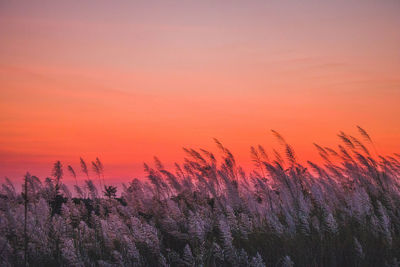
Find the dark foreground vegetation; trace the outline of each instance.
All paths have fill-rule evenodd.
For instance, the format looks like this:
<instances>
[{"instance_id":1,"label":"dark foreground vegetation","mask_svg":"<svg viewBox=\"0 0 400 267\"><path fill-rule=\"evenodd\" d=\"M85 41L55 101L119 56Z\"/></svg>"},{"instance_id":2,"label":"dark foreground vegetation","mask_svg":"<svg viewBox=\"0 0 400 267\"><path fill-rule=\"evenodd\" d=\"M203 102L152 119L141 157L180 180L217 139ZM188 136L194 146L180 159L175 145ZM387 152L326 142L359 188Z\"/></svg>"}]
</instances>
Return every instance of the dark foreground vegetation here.
<instances>
[{"instance_id":1,"label":"dark foreground vegetation","mask_svg":"<svg viewBox=\"0 0 400 267\"><path fill-rule=\"evenodd\" d=\"M59 161L54 165L53 176L41 182L37 177L26 174L22 193L17 193L9 179L2 186L0 202L0 266L254 266L400 266L400 155L380 157L367 133L359 127L360 139L340 133L341 145L334 149L315 145L325 163L318 165L310 162L305 166L298 164L293 150L279 134L274 132L282 148L283 153L274 151L269 156L261 146L251 147L251 155L255 164L255 170L247 174L237 165L231 152L216 140L219 152L218 157L205 150L186 149L187 157L175 170L166 170L156 157L154 167L145 165L148 180L135 179L117 192L115 187L105 185L103 177L103 166L99 160L92 162L90 174L85 162L81 160L80 172L76 174L72 167L63 168ZM63 175L71 175L78 179L72 195L62 181ZM100 184L100 192L93 183Z\"/></svg>"}]
</instances>

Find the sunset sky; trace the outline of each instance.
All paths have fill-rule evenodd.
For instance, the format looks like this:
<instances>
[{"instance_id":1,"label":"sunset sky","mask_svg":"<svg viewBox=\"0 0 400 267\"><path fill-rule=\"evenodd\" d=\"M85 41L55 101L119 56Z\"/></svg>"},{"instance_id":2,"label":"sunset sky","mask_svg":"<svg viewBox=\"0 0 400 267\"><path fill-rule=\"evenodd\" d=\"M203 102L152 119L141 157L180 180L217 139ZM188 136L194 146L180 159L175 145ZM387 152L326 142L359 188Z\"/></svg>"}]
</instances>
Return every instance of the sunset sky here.
<instances>
[{"instance_id":1,"label":"sunset sky","mask_svg":"<svg viewBox=\"0 0 400 267\"><path fill-rule=\"evenodd\" d=\"M233 151L242 166L250 166L249 146L263 143L268 151L279 146L270 133L270 128L279 131L295 149L300 160L318 160L312 142L334 147L338 141L336 135L340 130L357 135L356 125L360 125L369 131L381 154L400 152L400 0L372 1L344 1L0 1L0 176L18 181L27 170L42 178L50 176L53 162L59 160L78 169L80 155L89 162L97 156L104 162L106 178L111 181L122 181L143 176L143 162L151 162L154 154L168 165L176 161L181 162L184 155L182 147L204 148L217 151L212 138L216 137Z\"/></svg>"}]
</instances>

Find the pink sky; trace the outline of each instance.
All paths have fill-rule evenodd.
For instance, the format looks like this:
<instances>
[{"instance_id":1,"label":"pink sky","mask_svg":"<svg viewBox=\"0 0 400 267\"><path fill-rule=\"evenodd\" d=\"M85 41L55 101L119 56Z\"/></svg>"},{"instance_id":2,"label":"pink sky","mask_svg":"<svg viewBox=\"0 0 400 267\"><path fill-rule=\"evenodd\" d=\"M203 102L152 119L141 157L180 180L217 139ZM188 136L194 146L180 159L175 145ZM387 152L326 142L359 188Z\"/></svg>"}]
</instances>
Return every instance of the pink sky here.
<instances>
[{"instance_id":1,"label":"pink sky","mask_svg":"<svg viewBox=\"0 0 400 267\"><path fill-rule=\"evenodd\" d=\"M400 122L400 1L360 1L246 1L159 1L123 1L117 4L111 1L5 1L0 3L0 174L18 181L27 170L41 177L50 175L52 163L57 160L78 168L80 155L89 161L99 156L104 163L108 180L120 181L143 175L142 163L150 161L155 154L167 164L183 160L182 147L215 149L212 138L216 137L232 150L244 166L250 166L249 149L251 145L263 144L269 149L277 146L269 132L270 128L281 132L294 147L301 160L317 158L312 142L334 146L337 142L336 135L340 129L356 135L355 125L361 125L371 133L381 153L399 152Z\"/></svg>"}]
</instances>

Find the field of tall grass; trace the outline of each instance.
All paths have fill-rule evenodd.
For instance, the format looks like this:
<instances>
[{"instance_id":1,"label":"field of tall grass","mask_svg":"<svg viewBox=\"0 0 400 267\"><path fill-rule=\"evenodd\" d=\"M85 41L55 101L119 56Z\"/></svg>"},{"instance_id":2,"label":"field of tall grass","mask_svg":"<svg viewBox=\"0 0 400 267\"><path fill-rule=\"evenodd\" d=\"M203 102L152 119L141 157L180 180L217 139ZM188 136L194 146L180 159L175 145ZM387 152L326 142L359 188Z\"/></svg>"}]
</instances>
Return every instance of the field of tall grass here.
<instances>
[{"instance_id":1,"label":"field of tall grass","mask_svg":"<svg viewBox=\"0 0 400 267\"><path fill-rule=\"evenodd\" d=\"M119 189L105 184L102 164L99 159L88 164L81 158L80 169L55 162L52 177L42 181L27 172L21 194L7 178L2 186L0 198L0 266L254 266L400 266L400 154L384 156L378 154L370 137L366 131L359 127L359 138L341 132L339 136L341 144L334 149L314 144L322 159L320 165L309 161L306 165L298 163L294 150L279 133L273 131L282 149L268 154L262 146L250 147L255 170L245 173L229 150L217 140L218 155L205 150L185 149L187 156L174 170L167 170L156 157L152 165L144 165L148 179L135 179ZM72 175L77 181L72 191L62 182L65 175Z\"/></svg>"}]
</instances>

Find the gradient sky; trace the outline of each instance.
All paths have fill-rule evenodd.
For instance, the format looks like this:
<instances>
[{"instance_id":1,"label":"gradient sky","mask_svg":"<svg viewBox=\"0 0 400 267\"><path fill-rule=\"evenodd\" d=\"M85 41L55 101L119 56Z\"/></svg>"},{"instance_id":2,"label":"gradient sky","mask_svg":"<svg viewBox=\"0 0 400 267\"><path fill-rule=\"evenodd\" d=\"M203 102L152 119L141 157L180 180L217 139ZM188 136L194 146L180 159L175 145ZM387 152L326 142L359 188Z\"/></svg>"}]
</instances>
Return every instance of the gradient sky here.
<instances>
[{"instance_id":1,"label":"gradient sky","mask_svg":"<svg viewBox=\"0 0 400 267\"><path fill-rule=\"evenodd\" d=\"M89 161L99 156L105 165L106 177L116 182L143 175L142 162L150 162L154 154L167 164L183 160L182 147L215 149L212 137L218 138L234 152L242 165L250 166L249 145L263 144L269 149L278 146L268 130L276 129L293 145L300 160L317 159L312 142L333 146L337 141L336 133L342 130L356 135L355 125L361 125L369 131L381 153L400 152L400 0L372 1L348 1L0 1L0 176L18 180L27 171L42 177L50 175L52 163L59 160L78 169L80 155Z\"/></svg>"}]
</instances>

